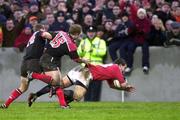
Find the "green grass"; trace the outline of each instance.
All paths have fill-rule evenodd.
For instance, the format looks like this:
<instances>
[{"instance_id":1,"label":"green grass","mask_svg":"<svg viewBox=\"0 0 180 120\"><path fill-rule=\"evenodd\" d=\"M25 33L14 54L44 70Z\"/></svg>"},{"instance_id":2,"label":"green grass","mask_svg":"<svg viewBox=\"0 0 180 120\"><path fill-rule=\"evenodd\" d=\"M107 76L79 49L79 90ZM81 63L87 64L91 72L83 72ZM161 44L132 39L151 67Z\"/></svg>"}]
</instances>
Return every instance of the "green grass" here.
<instances>
[{"instance_id":1,"label":"green grass","mask_svg":"<svg viewBox=\"0 0 180 120\"><path fill-rule=\"evenodd\" d=\"M71 109L64 109L64 110L59 108L57 103L55 102L40 102L34 103L32 107L31 108L27 107L27 103L21 102L15 102L7 109L0 110L0 120L180 120L180 102L127 102L123 103L119 102L87 102L71 103Z\"/></svg>"}]
</instances>

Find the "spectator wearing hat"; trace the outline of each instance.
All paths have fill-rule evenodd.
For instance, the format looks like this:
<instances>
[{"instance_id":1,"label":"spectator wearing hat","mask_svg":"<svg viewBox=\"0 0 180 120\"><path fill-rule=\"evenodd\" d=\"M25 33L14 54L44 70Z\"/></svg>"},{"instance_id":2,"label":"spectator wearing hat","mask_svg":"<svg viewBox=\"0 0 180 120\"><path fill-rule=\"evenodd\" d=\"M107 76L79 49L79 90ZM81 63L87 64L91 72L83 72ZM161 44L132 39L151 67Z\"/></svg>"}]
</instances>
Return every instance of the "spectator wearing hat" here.
<instances>
[{"instance_id":1,"label":"spectator wearing hat","mask_svg":"<svg viewBox=\"0 0 180 120\"><path fill-rule=\"evenodd\" d=\"M28 18L31 16L36 16L38 18L38 22L39 22L45 18L45 17L40 10L39 5L39 4L40 3L36 2L33 1L29 3L29 9Z\"/></svg>"},{"instance_id":2,"label":"spectator wearing hat","mask_svg":"<svg viewBox=\"0 0 180 120\"><path fill-rule=\"evenodd\" d=\"M24 28L20 34L15 40L14 47L18 48L21 52L23 51L26 46L28 42L28 41L32 35L33 33L32 29L32 25L30 24L26 24Z\"/></svg>"},{"instance_id":3,"label":"spectator wearing hat","mask_svg":"<svg viewBox=\"0 0 180 120\"><path fill-rule=\"evenodd\" d=\"M107 51L106 47L106 43L103 39L99 38L96 34L96 28L94 26L90 26L87 30L86 35L87 33L87 37L81 40L79 45L78 48L78 53L81 58L84 58L90 60L90 63L93 64L97 65L98 64L103 64L104 59L104 55L105 57ZM93 82L89 85L87 94L85 96L85 101L98 101L100 100L101 86L101 82L97 81L99 82Z\"/></svg>"},{"instance_id":4,"label":"spectator wearing hat","mask_svg":"<svg viewBox=\"0 0 180 120\"><path fill-rule=\"evenodd\" d=\"M56 15L56 19L54 23L53 24L49 26L49 30L47 31L62 31L60 30L67 32L68 32L69 28L69 24L66 22L65 17L65 13L62 11L58 11Z\"/></svg>"},{"instance_id":5,"label":"spectator wearing hat","mask_svg":"<svg viewBox=\"0 0 180 120\"><path fill-rule=\"evenodd\" d=\"M175 22L171 23L172 30L170 31L172 32L168 32L167 35L167 39L165 44L168 46L171 45L175 45L180 46L180 22Z\"/></svg>"},{"instance_id":6,"label":"spectator wearing hat","mask_svg":"<svg viewBox=\"0 0 180 120\"><path fill-rule=\"evenodd\" d=\"M38 17L36 16L30 16L28 22L28 23L32 25L33 29L33 31L35 31L35 27L38 23Z\"/></svg>"},{"instance_id":7,"label":"spectator wearing hat","mask_svg":"<svg viewBox=\"0 0 180 120\"><path fill-rule=\"evenodd\" d=\"M133 41L134 41L131 49L132 50L131 52L132 54L130 55L133 55L134 52L137 47L140 46L142 49L142 64L143 72L146 74L148 74L150 65L149 60L149 46L147 37L148 37L150 31L151 23L149 19L147 17L146 10L142 8L139 8L137 12L137 16L135 20L133 22L135 26L134 27L135 31L135 35Z\"/></svg>"}]
</instances>

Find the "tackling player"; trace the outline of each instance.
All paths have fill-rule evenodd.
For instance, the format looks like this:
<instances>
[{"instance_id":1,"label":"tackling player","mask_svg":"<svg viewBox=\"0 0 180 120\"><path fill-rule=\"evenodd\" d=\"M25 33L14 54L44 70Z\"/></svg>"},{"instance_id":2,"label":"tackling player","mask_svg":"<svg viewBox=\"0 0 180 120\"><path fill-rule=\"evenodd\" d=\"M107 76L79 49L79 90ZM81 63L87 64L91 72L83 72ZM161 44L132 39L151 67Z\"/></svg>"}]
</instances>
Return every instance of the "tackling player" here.
<instances>
[{"instance_id":1,"label":"tackling player","mask_svg":"<svg viewBox=\"0 0 180 120\"><path fill-rule=\"evenodd\" d=\"M52 34L53 38L48 45L46 50L44 54L42 56L40 60L40 63L44 70L45 74L36 73L32 71L31 73L30 71L28 77L31 79L36 79L52 85L55 86L62 86L63 83L61 83L61 73L59 67L59 62L62 56L67 55L76 62L82 62L86 63L89 61L82 59L80 59L77 53L77 47L75 41L79 36L82 30L80 25L76 24L72 24L69 29L69 33L68 33L61 31ZM64 100L64 95L63 90L59 87L56 90L56 94L58 95L59 103L62 108L64 108L68 107L65 101Z\"/></svg>"},{"instance_id":2,"label":"tackling player","mask_svg":"<svg viewBox=\"0 0 180 120\"><path fill-rule=\"evenodd\" d=\"M23 93L28 89L29 84L27 76L27 71L33 71L39 73L43 72L42 71L41 68L39 64L39 60L44 51L44 48L46 41L47 38L48 40L52 39L52 35L47 32L45 32L44 26L39 24L37 24L35 28L36 31L29 40L26 49L26 53L23 59L21 66L21 82L19 88L13 90L11 93L9 97L5 102L5 103L0 106L0 108L8 108L11 103L16 99Z\"/></svg>"},{"instance_id":3,"label":"tackling player","mask_svg":"<svg viewBox=\"0 0 180 120\"><path fill-rule=\"evenodd\" d=\"M69 71L67 75L65 77L64 76L62 81L64 89L65 88L68 87L72 85L76 85L75 86L74 92L65 90L65 95L69 102L73 100L77 101L81 100L84 96L86 92L90 81L95 80L106 80L111 88L119 90L124 90L128 92L132 92L134 89L134 87L128 84L127 81L125 81L123 73L126 67L126 63L123 59L119 59L115 61L115 64L109 64L97 65L87 64L85 68L78 66ZM36 93L32 93L29 95L28 102L29 106L33 105L32 104L36 99L38 97L50 91L50 86L47 86L45 87ZM120 85L121 86L117 86L114 84L114 80L118 80Z\"/></svg>"}]
</instances>

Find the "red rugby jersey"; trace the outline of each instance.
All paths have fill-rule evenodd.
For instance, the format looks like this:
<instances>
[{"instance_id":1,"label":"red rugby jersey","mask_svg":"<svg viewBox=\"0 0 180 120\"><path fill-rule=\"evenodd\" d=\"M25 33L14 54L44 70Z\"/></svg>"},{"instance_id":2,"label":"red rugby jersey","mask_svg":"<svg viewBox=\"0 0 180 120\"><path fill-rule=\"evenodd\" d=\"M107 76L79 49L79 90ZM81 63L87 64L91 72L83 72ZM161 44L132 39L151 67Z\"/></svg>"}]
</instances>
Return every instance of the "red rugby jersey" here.
<instances>
[{"instance_id":1,"label":"red rugby jersey","mask_svg":"<svg viewBox=\"0 0 180 120\"><path fill-rule=\"evenodd\" d=\"M119 80L120 84L124 83L125 81L124 76L122 72L117 64L111 64L95 65L89 64L88 67L93 77L93 80L107 80L108 82L112 81L116 79Z\"/></svg>"}]
</instances>

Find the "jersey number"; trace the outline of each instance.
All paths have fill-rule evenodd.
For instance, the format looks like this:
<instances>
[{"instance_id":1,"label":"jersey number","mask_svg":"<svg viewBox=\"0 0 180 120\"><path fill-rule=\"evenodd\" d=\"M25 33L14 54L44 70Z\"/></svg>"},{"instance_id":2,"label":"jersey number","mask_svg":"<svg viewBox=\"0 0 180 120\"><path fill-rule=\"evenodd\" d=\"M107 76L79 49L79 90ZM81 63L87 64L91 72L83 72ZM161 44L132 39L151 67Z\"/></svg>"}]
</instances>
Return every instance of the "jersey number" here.
<instances>
[{"instance_id":1,"label":"jersey number","mask_svg":"<svg viewBox=\"0 0 180 120\"><path fill-rule=\"evenodd\" d=\"M50 44L52 47L53 48L57 48L66 41L64 40L62 35L59 33L58 33L53 40L51 40Z\"/></svg>"}]
</instances>

